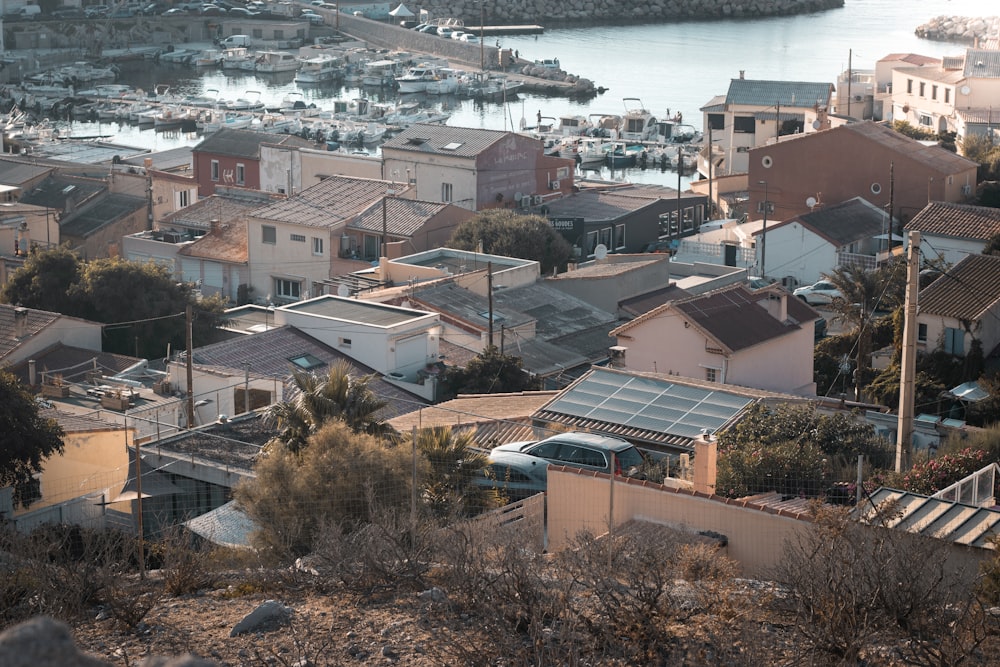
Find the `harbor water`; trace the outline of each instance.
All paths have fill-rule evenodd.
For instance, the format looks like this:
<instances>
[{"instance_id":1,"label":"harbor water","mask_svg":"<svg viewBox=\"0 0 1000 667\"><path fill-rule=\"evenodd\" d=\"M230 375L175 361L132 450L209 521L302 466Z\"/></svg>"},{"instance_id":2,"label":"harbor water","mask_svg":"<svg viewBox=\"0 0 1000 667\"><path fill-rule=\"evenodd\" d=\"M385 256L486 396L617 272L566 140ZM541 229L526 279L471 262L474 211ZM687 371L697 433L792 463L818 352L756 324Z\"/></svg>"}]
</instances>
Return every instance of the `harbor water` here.
<instances>
[{"instance_id":1,"label":"harbor water","mask_svg":"<svg viewBox=\"0 0 1000 667\"><path fill-rule=\"evenodd\" d=\"M701 128L700 109L715 96L726 94L730 79L744 75L749 79L834 82L850 63L857 70L873 69L876 61L891 53L913 52L935 57L960 54L966 45L922 40L913 33L916 27L938 15L981 16L990 9L979 0L847 0L843 8L802 15L762 19L557 28L546 27L545 34L503 37L501 46L515 50L525 60L559 59L562 69L589 79L607 91L585 101L521 93L517 99L496 103L457 99L449 96L425 98L425 102L452 114L447 125L505 130L533 124L538 115L554 118L567 114L623 113L624 98L637 98L658 117L682 113L685 121ZM222 99L244 98L250 91L271 106L290 95L321 107L331 106L334 99L364 96L377 101L394 102L399 96L391 90L347 88L335 85L301 87L293 82L294 72L266 75L240 71L204 70L138 61L122 63L120 82L151 91L157 85L169 84L171 93L186 95L217 95ZM117 143L158 150L199 142L199 134L174 131L163 132L126 125L74 121L65 126L71 136L104 136ZM624 174L626 180L677 186L677 173L634 169Z\"/></svg>"}]
</instances>

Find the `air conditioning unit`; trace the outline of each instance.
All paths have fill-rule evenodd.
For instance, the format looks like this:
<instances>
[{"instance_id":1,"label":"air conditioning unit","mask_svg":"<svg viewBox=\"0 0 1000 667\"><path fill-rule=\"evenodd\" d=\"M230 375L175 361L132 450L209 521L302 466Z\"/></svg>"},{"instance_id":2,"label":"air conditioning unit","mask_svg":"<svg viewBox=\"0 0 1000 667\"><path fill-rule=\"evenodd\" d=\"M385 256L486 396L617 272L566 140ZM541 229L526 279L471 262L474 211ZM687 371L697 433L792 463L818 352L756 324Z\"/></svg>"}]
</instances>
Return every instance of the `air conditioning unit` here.
<instances>
[{"instance_id":1,"label":"air conditioning unit","mask_svg":"<svg viewBox=\"0 0 1000 667\"><path fill-rule=\"evenodd\" d=\"M558 180L554 180L549 183L550 190L559 190L560 188L560 181Z\"/></svg>"},{"instance_id":2,"label":"air conditioning unit","mask_svg":"<svg viewBox=\"0 0 1000 667\"><path fill-rule=\"evenodd\" d=\"M532 198L532 205L540 205L543 203L543 199L541 195L533 195Z\"/></svg>"},{"instance_id":3,"label":"air conditioning unit","mask_svg":"<svg viewBox=\"0 0 1000 667\"><path fill-rule=\"evenodd\" d=\"M735 149L737 153L746 153L749 151L749 147L745 146L739 146Z\"/></svg>"},{"instance_id":4,"label":"air conditioning unit","mask_svg":"<svg viewBox=\"0 0 1000 667\"><path fill-rule=\"evenodd\" d=\"M521 208L526 209L530 207L532 202L532 197L527 195L526 195L521 198L520 203Z\"/></svg>"}]
</instances>

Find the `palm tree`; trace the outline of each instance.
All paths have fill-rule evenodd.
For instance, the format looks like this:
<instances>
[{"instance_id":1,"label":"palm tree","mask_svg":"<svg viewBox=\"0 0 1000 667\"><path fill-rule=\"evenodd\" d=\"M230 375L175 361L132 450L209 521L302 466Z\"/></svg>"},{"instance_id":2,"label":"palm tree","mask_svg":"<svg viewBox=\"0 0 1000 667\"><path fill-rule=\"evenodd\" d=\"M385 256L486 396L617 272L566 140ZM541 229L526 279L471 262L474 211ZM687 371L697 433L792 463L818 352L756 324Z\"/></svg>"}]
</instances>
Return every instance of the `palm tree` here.
<instances>
[{"instance_id":1,"label":"palm tree","mask_svg":"<svg viewBox=\"0 0 1000 667\"><path fill-rule=\"evenodd\" d=\"M483 470L488 462L488 454L475 448L471 434L467 432L459 435L454 434L449 427L434 427L419 430L416 435L416 447L429 462L430 470L423 487L423 493L432 510L439 516L457 514L466 516L476 514L485 509L499 504L497 495L491 490L476 484L475 479L483 474Z\"/></svg>"},{"instance_id":2,"label":"palm tree","mask_svg":"<svg viewBox=\"0 0 1000 667\"><path fill-rule=\"evenodd\" d=\"M292 451L298 451L304 447L309 437L325 423L335 419L343 421L354 432L380 436L389 435L393 429L377 415L389 403L374 394L369 386L372 376L352 377L350 364L342 359L331 366L326 376L318 376L309 372L294 370L293 377L296 393L293 399L272 405L265 415L266 419L277 426L280 431L272 442L279 442Z\"/></svg>"},{"instance_id":3,"label":"palm tree","mask_svg":"<svg viewBox=\"0 0 1000 667\"><path fill-rule=\"evenodd\" d=\"M872 330L871 321L875 312L892 310L902 304L905 285L905 262L893 262L869 271L858 265L841 266L825 276L840 292L842 296L833 300L829 306L845 324L851 328L851 334L857 336L856 355L857 364L856 391L860 399L861 383L870 370Z\"/></svg>"}]
</instances>

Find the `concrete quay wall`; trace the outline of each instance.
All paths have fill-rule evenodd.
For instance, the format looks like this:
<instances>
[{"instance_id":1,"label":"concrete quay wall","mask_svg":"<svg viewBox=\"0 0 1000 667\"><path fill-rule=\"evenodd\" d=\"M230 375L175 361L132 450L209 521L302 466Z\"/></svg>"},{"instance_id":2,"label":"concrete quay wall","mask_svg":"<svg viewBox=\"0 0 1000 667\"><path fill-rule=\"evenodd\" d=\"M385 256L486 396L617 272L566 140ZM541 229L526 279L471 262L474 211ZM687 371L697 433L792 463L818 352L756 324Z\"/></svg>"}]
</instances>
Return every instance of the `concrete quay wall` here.
<instances>
[{"instance_id":1,"label":"concrete quay wall","mask_svg":"<svg viewBox=\"0 0 1000 667\"><path fill-rule=\"evenodd\" d=\"M797 14L842 7L845 0L481 0L453 0L446 2L433 0L419 4L420 8L428 10L432 18L441 17L462 18L467 25L479 25L482 15L486 25L524 24L537 24L547 27L564 23L651 22L665 22L691 20L750 18Z\"/></svg>"}]
</instances>

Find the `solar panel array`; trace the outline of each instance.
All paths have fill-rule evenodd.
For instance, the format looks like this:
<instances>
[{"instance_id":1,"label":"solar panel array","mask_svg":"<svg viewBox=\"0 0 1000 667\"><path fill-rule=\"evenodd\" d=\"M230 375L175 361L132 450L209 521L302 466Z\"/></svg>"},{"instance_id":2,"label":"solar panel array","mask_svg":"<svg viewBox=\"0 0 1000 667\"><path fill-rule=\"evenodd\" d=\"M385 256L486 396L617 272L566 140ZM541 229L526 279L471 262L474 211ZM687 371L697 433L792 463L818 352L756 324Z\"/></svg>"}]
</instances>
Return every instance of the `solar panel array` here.
<instances>
[{"instance_id":1,"label":"solar panel array","mask_svg":"<svg viewBox=\"0 0 1000 667\"><path fill-rule=\"evenodd\" d=\"M633 376L596 369L546 407L545 411L637 429L691 438L696 438L705 428L714 433L746 407L753 399L728 392L680 384L667 380Z\"/></svg>"}]
</instances>

